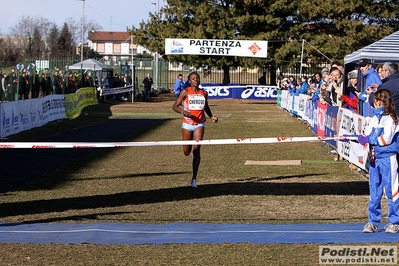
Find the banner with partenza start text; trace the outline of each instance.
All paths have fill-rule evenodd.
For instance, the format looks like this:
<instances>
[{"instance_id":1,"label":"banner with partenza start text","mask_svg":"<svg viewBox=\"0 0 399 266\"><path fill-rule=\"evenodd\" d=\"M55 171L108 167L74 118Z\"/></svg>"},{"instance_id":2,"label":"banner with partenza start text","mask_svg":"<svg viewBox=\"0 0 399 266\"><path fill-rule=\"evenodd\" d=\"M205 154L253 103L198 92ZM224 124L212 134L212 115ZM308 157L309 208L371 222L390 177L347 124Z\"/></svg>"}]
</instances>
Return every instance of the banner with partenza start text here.
<instances>
[{"instance_id":1,"label":"banner with partenza start text","mask_svg":"<svg viewBox=\"0 0 399 266\"><path fill-rule=\"evenodd\" d=\"M0 137L2 138L27 130L37 127L39 127L49 122L65 118L64 95L52 95L41 98L8 102L2 102L0 105Z\"/></svg>"},{"instance_id":2,"label":"banner with partenza start text","mask_svg":"<svg viewBox=\"0 0 399 266\"><path fill-rule=\"evenodd\" d=\"M226 56L233 56L252 57L267 58L267 50L268 42L259 40L231 40L209 39L181 39L165 38L165 54L170 55L203 55Z\"/></svg>"}]
</instances>

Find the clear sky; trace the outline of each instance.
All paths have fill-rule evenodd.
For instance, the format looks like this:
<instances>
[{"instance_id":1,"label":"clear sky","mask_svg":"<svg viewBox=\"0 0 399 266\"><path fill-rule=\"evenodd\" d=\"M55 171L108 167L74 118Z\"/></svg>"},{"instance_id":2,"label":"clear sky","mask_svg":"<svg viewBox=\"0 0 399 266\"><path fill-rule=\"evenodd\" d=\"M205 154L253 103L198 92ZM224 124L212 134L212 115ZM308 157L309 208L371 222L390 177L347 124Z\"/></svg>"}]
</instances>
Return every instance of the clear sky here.
<instances>
[{"instance_id":1,"label":"clear sky","mask_svg":"<svg viewBox=\"0 0 399 266\"><path fill-rule=\"evenodd\" d=\"M89 21L91 20L97 23L102 27L104 31L125 31L127 27L131 28L133 24L137 28L141 21L147 22L149 18L149 12L154 13L159 2L159 8L166 4L166 0L85 0L84 9L85 19ZM1 5L0 26L0 34L5 35L10 34L9 28L17 25L22 16L29 16L33 18L45 18L54 23L60 28L67 18L72 18L80 23L83 11L83 2L80 0L40 0L36 1L28 0L11 0L7 1L3 0Z\"/></svg>"}]
</instances>

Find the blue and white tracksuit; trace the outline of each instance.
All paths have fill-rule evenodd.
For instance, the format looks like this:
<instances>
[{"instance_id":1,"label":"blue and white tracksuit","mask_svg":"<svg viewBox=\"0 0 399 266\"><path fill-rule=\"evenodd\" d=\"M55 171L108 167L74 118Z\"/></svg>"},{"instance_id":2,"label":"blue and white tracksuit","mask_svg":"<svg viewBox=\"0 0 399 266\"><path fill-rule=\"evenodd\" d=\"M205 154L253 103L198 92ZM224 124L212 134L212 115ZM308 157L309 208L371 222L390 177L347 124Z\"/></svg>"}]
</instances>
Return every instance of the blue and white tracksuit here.
<instances>
[{"instance_id":1,"label":"blue and white tracksuit","mask_svg":"<svg viewBox=\"0 0 399 266\"><path fill-rule=\"evenodd\" d=\"M377 109L368 126L365 130L365 133L369 138L370 153L374 152L374 160L370 159L369 176L369 181L370 199L368 205L368 220L375 225L378 226L381 219L381 201L384 187L388 200L388 222L394 224L399 224L399 202L398 179L398 163L396 158L396 154L399 150L394 151L395 147L399 147L399 134L395 135L399 129L394 122L391 116L383 113L384 109L385 108L381 107Z\"/></svg>"}]
</instances>

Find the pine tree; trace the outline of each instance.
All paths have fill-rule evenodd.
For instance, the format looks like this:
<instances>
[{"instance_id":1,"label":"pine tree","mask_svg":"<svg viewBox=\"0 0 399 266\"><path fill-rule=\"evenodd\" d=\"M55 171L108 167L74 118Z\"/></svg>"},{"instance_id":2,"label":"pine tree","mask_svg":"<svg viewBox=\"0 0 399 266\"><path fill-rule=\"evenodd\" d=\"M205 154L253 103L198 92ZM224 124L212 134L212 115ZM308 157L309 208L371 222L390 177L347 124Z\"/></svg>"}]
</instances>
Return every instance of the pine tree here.
<instances>
[{"instance_id":1,"label":"pine tree","mask_svg":"<svg viewBox=\"0 0 399 266\"><path fill-rule=\"evenodd\" d=\"M361 1L349 0L336 0L328 2L319 0L211 0L205 1L193 0L169 0L167 5L161 9L160 14L150 14L150 19L145 23L141 23L139 29L131 31L137 43L164 55L164 38L226 39L251 40L268 40L268 59L213 56L184 55L174 56L162 56L170 60L181 62L198 67L205 65L223 69L225 74L225 81L228 81L228 68L234 66L245 66L252 67L270 64L276 67L282 62L290 62L291 66L298 64L301 56L302 40L306 40L304 55L307 60L338 60L343 61L344 56L382 38L399 29L398 16L399 9L398 0L365 0Z\"/></svg>"},{"instance_id":2,"label":"pine tree","mask_svg":"<svg viewBox=\"0 0 399 266\"><path fill-rule=\"evenodd\" d=\"M36 27L34 29L31 46L32 52L32 57L35 58L42 58L45 54L46 49L46 45L39 31L39 29L40 28Z\"/></svg>"},{"instance_id":3,"label":"pine tree","mask_svg":"<svg viewBox=\"0 0 399 266\"><path fill-rule=\"evenodd\" d=\"M47 42L50 53L50 57L53 58L55 58L60 57L60 52L58 43L59 37L59 33L58 28L54 22L50 30L49 36Z\"/></svg>"},{"instance_id":4,"label":"pine tree","mask_svg":"<svg viewBox=\"0 0 399 266\"><path fill-rule=\"evenodd\" d=\"M60 52L60 56L65 57L72 57L74 54L74 48L72 36L69 30L68 25L67 23L64 23L59 36L58 41L58 47Z\"/></svg>"}]
</instances>

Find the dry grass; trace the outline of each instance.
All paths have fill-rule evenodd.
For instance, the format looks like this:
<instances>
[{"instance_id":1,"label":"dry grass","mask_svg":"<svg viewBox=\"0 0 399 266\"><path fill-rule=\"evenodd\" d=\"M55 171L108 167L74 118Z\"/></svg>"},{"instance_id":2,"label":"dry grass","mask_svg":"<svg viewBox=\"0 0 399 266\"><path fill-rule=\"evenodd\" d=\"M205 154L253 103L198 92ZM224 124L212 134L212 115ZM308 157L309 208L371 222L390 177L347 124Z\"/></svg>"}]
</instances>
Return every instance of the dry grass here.
<instances>
[{"instance_id":1,"label":"dry grass","mask_svg":"<svg viewBox=\"0 0 399 266\"><path fill-rule=\"evenodd\" d=\"M93 223L97 222L150 223L193 222L202 223L330 223L363 222L367 220L368 185L365 177L350 169L347 163L333 160L329 147L321 142L306 143L286 143L258 145L225 145L205 146L201 148L202 159L198 179L198 189L194 190L188 187L191 176L191 156L185 158L179 146L121 148L112 150L105 149L97 152L84 160L65 167L24 189L1 195L0 213L3 222L62 222ZM2 244L0 254L0 261L5 265L146 265L308 265L318 263L318 245L252 245L248 244L198 245L150 245L136 246L114 245L28 245ZM206 123L205 139L248 137L304 136L312 136L306 125L277 108L275 103L255 101L221 100L210 100L212 111L220 117L220 124ZM20 138L33 139L45 132L52 134L57 130L65 130L106 119L162 118L163 123L144 130L139 134L126 137L131 141L180 140L181 116L172 112L172 101L147 103L139 102L118 105L104 104L88 108L85 115L74 121L65 121L13 137L16 141ZM301 166L244 166L246 160L285 160L305 160Z\"/></svg>"}]
</instances>

